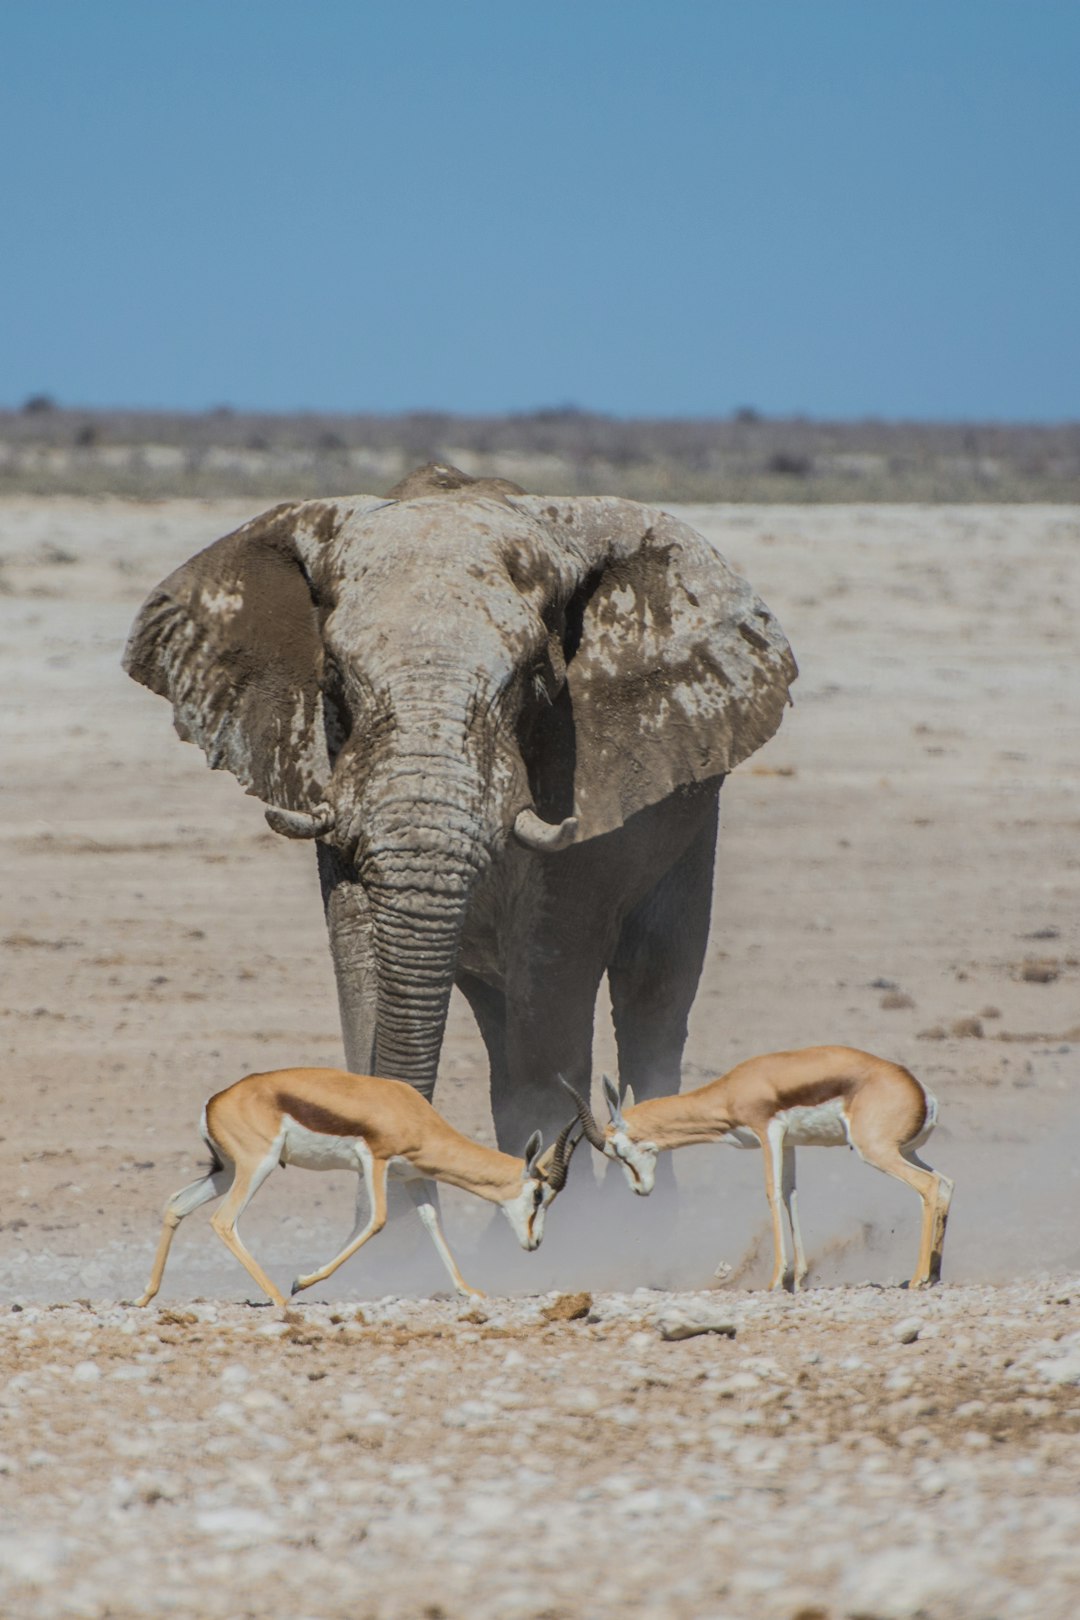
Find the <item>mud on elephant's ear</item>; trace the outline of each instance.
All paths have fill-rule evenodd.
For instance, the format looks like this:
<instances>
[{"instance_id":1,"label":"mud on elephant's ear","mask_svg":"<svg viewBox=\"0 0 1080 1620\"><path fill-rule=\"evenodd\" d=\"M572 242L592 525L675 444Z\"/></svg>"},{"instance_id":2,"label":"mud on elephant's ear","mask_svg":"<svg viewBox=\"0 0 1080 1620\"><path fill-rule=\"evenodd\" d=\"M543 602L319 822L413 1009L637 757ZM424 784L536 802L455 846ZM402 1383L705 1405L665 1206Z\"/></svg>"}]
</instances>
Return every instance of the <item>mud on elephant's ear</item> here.
<instances>
[{"instance_id":1,"label":"mud on elephant's ear","mask_svg":"<svg viewBox=\"0 0 1080 1620\"><path fill-rule=\"evenodd\" d=\"M178 735L201 746L211 767L229 769L249 791L270 804L305 813L321 802L330 772L321 690L323 655L317 602L310 582L313 563L363 502L312 501L273 509L207 548L170 575L149 595L133 627L124 655L124 666L135 679L172 702Z\"/></svg>"},{"instance_id":2,"label":"mud on elephant's ear","mask_svg":"<svg viewBox=\"0 0 1080 1620\"><path fill-rule=\"evenodd\" d=\"M566 632L567 682L572 712L574 807L581 839L603 834L678 787L730 771L771 737L778 728L798 669L785 636L767 607L700 534L665 513L630 502L600 497L561 502L529 500L526 504L580 563L583 583L568 606ZM559 770L554 762L540 762L537 775L554 779Z\"/></svg>"}]
</instances>

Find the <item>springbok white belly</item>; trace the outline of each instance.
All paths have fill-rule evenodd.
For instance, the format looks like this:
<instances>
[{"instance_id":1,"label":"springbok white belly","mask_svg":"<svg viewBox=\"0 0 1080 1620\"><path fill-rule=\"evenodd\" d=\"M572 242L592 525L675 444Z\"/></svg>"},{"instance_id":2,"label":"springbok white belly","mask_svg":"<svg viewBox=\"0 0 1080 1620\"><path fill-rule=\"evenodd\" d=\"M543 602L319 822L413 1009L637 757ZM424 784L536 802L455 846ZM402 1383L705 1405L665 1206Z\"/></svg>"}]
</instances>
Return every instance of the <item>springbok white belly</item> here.
<instances>
[{"instance_id":1,"label":"springbok white belly","mask_svg":"<svg viewBox=\"0 0 1080 1620\"><path fill-rule=\"evenodd\" d=\"M788 1108L774 1117L785 1125L784 1143L789 1146L848 1146L849 1140L846 1116L843 1109L843 1099L838 1097L817 1105Z\"/></svg>"},{"instance_id":2,"label":"springbok white belly","mask_svg":"<svg viewBox=\"0 0 1080 1620\"><path fill-rule=\"evenodd\" d=\"M280 1155L280 1163L313 1170L347 1169L356 1172L363 1166L370 1169L371 1155L363 1136L340 1136L314 1131L283 1115L283 1144ZM388 1177L397 1180L423 1179L408 1159L396 1155L387 1162Z\"/></svg>"},{"instance_id":3,"label":"springbok white belly","mask_svg":"<svg viewBox=\"0 0 1080 1620\"><path fill-rule=\"evenodd\" d=\"M793 1107L779 1112L773 1117L784 1129L784 1144L790 1146L850 1146L846 1117L843 1111L842 1099L838 1097L818 1105ZM748 1127L736 1126L717 1140L742 1149L759 1149L761 1144L756 1133Z\"/></svg>"},{"instance_id":4,"label":"springbok white belly","mask_svg":"<svg viewBox=\"0 0 1080 1620\"><path fill-rule=\"evenodd\" d=\"M284 1114L283 1119L284 1140L280 1157L280 1163L312 1170L348 1169L357 1172L360 1162L357 1149L366 1147L361 1136L339 1136L313 1131Z\"/></svg>"}]
</instances>

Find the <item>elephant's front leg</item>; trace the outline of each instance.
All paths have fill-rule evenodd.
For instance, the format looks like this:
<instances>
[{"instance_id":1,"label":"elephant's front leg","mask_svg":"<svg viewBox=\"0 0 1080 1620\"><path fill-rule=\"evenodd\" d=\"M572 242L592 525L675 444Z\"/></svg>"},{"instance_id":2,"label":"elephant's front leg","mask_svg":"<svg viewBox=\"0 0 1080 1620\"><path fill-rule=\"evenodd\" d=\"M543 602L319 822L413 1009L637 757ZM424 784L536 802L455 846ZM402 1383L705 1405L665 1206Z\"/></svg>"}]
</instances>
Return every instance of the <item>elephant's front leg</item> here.
<instances>
[{"instance_id":1,"label":"elephant's front leg","mask_svg":"<svg viewBox=\"0 0 1080 1620\"><path fill-rule=\"evenodd\" d=\"M710 921L717 818L716 802L680 859L625 918L608 974L618 1052L620 1085L632 1088L635 1101L678 1093L689 1019L704 962ZM667 1206L667 1227L673 1223L676 1197L675 1154L660 1155L654 1191L658 1222L664 1222L659 1206Z\"/></svg>"},{"instance_id":2,"label":"elephant's front leg","mask_svg":"<svg viewBox=\"0 0 1080 1620\"><path fill-rule=\"evenodd\" d=\"M317 847L320 882L336 980L346 1066L356 1074L374 1073L377 1007L377 977L372 925L367 900L353 867L334 850L321 842Z\"/></svg>"},{"instance_id":3,"label":"elephant's front leg","mask_svg":"<svg viewBox=\"0 0 1080 1620\"><path fill-rule=\"evenodd\" d=\"M605 963L604 942L575 936L564 929L547 931L522 946L506 997L506 1065L502 1068L492 1065L492 1108L499 1147L518 1155L531 1130L540 1129L547 1144L574 1113L572 1101L559 1082L560 1076L587 1095L590 1088L595 1005Z\"/></svg>"},{"instance_id":4,"label":"elephant's front leg","mask_svg":"<svg viewBox=\"0 0 1080 1620\"><path fill-rule=\"evenodd\" d=\"M703 968L710 923L718 809L715 799L701 826L682 855L625 918L608 972L622 1088L632 1086L635 1101L679 1092L688 1021Z\"/></svg>"}]
</instances>

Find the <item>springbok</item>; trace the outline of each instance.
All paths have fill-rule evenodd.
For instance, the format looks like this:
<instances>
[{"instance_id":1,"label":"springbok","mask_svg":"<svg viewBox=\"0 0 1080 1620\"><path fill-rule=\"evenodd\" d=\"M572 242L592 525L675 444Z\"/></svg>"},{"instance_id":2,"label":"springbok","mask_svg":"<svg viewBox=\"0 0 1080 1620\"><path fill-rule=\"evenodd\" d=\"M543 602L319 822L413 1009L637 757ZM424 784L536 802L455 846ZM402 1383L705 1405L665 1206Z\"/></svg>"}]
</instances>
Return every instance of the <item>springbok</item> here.
<instances>
[{"instance_id":1,"label":"springbok","mask_svg":"<svg viewBox=\"0 0 1080 1620\"><path fill-rule=\"evenodd\" d=\"M937 1099L904 1067L863 1051L841 1046L822 1046L753 1057L692 1092L645 1100L623 1110L616 1085L605 1075L602 1082L611 1122L602 1130L585 1100L564 1081L573 1095L586 1140L608 1158L621 1162L631 1188L641 1196L652 1192L658 1152L713 1141L764 1151L765 1184L772 1217L774 1266L769 1288L783 1287L790 1271L793 1289L799 1288L808 1271L797 1214L795 1160L796 1146L852 1146L865 1162L913 1187L922 1201L923 1215L918 1263L909 1287L940 1281L943 1244L953 1182L922 1162L914 1151L927 1139L937 1120ZM793 1267L789 1267L780 1203L786 1208L794 1249Z\"/></svg>"},{"instance_id":2,"label":"springbok","mask_svg":"<svg viewBox=\"0 0 1080 1620\"><path fill-rule=\"evenodd\" d=\"M457 1291L483 1298L464 1281L447 1244L429 1188L430 1181L446 1182L501 1206L523 1248L534 1251L541 1243L546 1208L564 1185L577 1139L570 1140L573 1120L544 1154L539 1131L530 1136L523 1160L481 1145L460 1134L409 1083L328 1069L305 1068L252 1074L211 1097L203 1110L201 1131L214 1159L208 1174L178 1191L167 1202L150 1280L137 1305L147 1305L159 1290L173 1236L182 1219L204 1203L228 1194L210 1221L216 1233L276 1305L285 1305L284 1297L242 1243L237 1230L239 1215L278 1164L317 1170L347 1168L360 1173L355 1227L345 1247L327 1264L293 1282L292 1294L323 1281L381 1230L386 1221L388 1176L404 1180Z\"/></svg>"}]
</instances>

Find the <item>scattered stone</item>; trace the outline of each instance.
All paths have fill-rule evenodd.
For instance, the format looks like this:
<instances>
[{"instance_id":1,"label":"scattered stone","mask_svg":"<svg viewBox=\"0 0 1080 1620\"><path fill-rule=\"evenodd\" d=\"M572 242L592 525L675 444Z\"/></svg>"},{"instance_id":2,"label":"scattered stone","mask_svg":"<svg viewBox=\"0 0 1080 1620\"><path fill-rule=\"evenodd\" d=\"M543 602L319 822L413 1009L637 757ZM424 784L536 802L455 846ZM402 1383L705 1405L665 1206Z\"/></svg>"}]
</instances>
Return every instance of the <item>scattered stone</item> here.
<instances>
[{"instance_id":1,"label":"scattered stone","mask_svg":"<svg viewBox=\"0 0 1080 1620\"><path fill-rule=\"evenodd\" d=\"M924 1325L919 1317L908 1317L895 1324L891 1331L892 1337L901 1344L914 1343L919 1337Z\"/></svg>"},{"instance_id":2,"label":"scattered stone","mask_svg":"<svg viewBox=\"0 0 1080 1620\"><path fill-rule=\"evenodd\" d=\"M76 1364L72 1371L72 1379L79 1383L89 1384L98 1382L101 1377L100 1367L94 1362L87 1359Z\"/></svg>"},{"instance_id":3,"label":"scattered stone","mask_svg":"<svg viewBox=\"0 0 1080 1620\"><path fill-rule=\"evenodd\" d=\"M484 1426L499 1420L500 1413L493 1403L480 1400L466 1400L458 1405L446 1408L441 1420L444 1427L452 1429L464 1429Z\"/></svg>"},{"instance_id":4,"label":"scattered stone","mask_svg":"<svg viewBox=\"0 0 1080 1620\"><path fill-rule=\"evenodd\" d=\"M916 1004L913 998L907 993L893 989L882 996L879 1005L886 1010L913 1009Z\"/></svg>"},{"instance_id":5,"label":"scattered stone","mask_svg":"<svg viewBox=\"0 0 1080 1620\"><path fill-rule=\"evenodd\" d=\"M549 1305L542 1309L541 1314L543 1320L549 1323L580 1320L587 1317L593 1305L593 1295L586 1291L573 1293L561 1294Z\"/></svg>"},{"instance_id":6,"label":"scattered stone","mask_svg":"<svg viewBox=\"0 0 1080 1620\"><path fill-rule=\"evenodd\" d=\"M1060 975L1061 965L1057 958L1026 958L1021 966L1019 976L1022 981L1033 983L1050 983L1056 981Z\"/></svg>"},{"instance_id":7,"label":"scattered stone","mask_svg":"<svg viewBox=\"0 0 1080 1620\"><path fill-rule=\"evenodd\" d=\"M847 1568L842 1584L843 1600L839 1611L850 1620L930 1620L931 1616L950 1614L969 1620L995 1613L994 1600L982 1571L968 1563L942 1557L929 1544L887 1550ZM976 1592L980 1600L975 1607L969 1601Z\"/></svg>"},{"instance_id":8,"label":"scattered stone","mask_svg":"<svg viewBox=\"0 0 1080 1620\"><path fill-rule=\"evenodd\" d=\"M600 1396L591 1388L587 1386L569 1388L561 1392L558 1403L561 1410L574 1416L592 1416L600 1410L602 1404Z\"/></svg>"},{"instance_id":9,"label":"scattered stone","mask_svg":"<svg viewBox=\"0 0 1080 1620\"><path fill-rule=\"evenodd\" d=\"M722 1310L707 1303L699 1305L666 1310L657 1319L657 1327L661 1337L668 1341L677 1341L705 1334L712 1334L733 1339L736 1335L738 1325L732 1318L729 1308Z\"/></svg>"},{"instance_id":10,"label":"scattered stone","mask_svg":"<svg viewBox=\"0 0 1080 1620\"><path fill-rule=\"evenodd\" d=\"M954 1037L967 1038L982 1038L984 1034L983 1026L979 1017L969 1016L955 1020L952 1024L950 1032Z\"/></svg>"},{"instance_id":11,"label":"scattered stone","mask_svg":"<svg viewBox=\"0 0 1080 1620\"><path fill-rule=\"evenodd\" d=\"M279 1535L280 1528L276 1520L260 1510L240 1507L229 1507L200 1512L196 1516L196 1525L201 1532L216 1538L221 1545L236 1550L261 1543Z\"/></svg>"},{"instance_id":12,"label":"scattered stone","mask_svg":"<svg viewBox=\"0 0 1080 1620\"><path fill-rule=\"evenodd\" d=\"M33 1586L47 1585L57 1579L68 1562L74 1549L74 1544L66 1538L58 1535L24 1529L20 1533L0 1533L0 1575L6 1577L3 1584L8 1587L9 1582L18 1582Z\"/></svg>"},{"instance_id":13,"label":"scattered stone","mask_svg":"<svg viewBox=\"0 0 1080 1620\"><path fill-rule=\"evenodd\" d=\"M1080 1344L1060 1356L1043 1359L1035 1363L1035 1369L1045 1382L1058 1386L1069 1386L1080 1385Z\"/></svg>"},{"instance_id":14,"label":"scattered stone","mask_svg":"<svg viewBox=\"0 0 1080 1620\"><path fill-rule=\"evenodd\" d=\"M754 1393L761 1389L761 1379L751 1371L740 1371L710 1385L710 1392L714 1395L722 1398Z\"/></svg>"},{"instance_id":15,"label":"scattered stone","mask_svg":"<svg viewBox=\"0 0 1080 1620\"><path fill-rule=\"evenodd\" d=\"M932 1041L944 1041L947 1037L947 1032L942 1024L936 1024L918 1032L916 1039Z\"/></svg>"}]
</instances>

